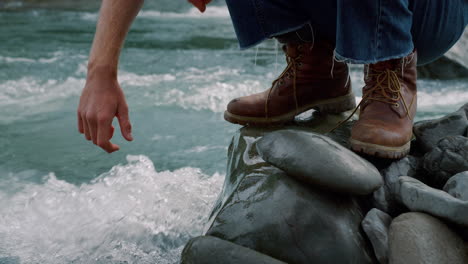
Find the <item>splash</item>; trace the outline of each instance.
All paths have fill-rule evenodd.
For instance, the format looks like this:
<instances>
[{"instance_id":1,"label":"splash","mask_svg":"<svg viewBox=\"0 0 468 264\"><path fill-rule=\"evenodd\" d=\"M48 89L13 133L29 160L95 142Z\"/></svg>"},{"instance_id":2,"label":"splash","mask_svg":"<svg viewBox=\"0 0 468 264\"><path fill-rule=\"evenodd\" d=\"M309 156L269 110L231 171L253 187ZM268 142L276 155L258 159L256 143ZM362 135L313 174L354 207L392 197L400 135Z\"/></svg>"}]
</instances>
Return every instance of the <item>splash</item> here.
<instances>
[{"instance_id":1,"label":"splash","mask_svg":"<svg viewBox=\"0 0 468 264\"><path fill-rule=\"evenodd\" d=\"M157 172L149 159L144 156L127 156L128 164L116 166L90 183L76 186L58 179L52 174L47 175L42 183L14 181L10 184L21 185L20 191L12 193L0 188L0 257L0 261L7 259L18 260L22 263L113 263L178 263L180 251L189 238L200 235L211 207L220 190L223 178L220 174L209 176L202 174L198 168L184 168L171 172Z\"/></svg>"}]
</instances>

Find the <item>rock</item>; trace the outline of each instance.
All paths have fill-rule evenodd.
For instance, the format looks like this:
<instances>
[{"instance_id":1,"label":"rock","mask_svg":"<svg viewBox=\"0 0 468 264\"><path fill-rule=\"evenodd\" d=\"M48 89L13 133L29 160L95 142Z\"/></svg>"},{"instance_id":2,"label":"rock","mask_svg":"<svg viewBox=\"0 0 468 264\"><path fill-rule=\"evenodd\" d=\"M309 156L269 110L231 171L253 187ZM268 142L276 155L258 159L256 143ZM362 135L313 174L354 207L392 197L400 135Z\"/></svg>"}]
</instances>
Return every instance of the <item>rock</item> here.
<instances>
[{"instance_id":1,"label":"rock","mask_svg":"<svg viewBox=\"0 0 468 264\"><path fill-rule=\"evenodd\" d=\"M458 224L468 227L468 201L463 201L453 197L449 194L445 192L428 186L414 178L403 176L399 178L396 195L401 202L412 211L419 211L428 213L432 215L437 216Z\"/></svg>"},{"instance_id":2,"label":"rock","mask_svg":"<svg viewBox=\"0 0 468 264\"><path fill-rule=\"evenodd\" d=\"M182 252L181 264L217 264L221 263L226 264L285 264L285 263L260 253L255 251L235 244L215 237L207 236L201 236L190 240Z\"/></svg>"},{"instance_id":3,"label":"rock","mask_svg":"<svg viewBox=\"0 0 468 264\"><path fill-rule=\"evenodd\" d=\"M364 231L371 242L376 256L378 261L382 264L388 263L388 230L391 223L392 219L389 215L375 208L369 211L362 222L362 226Z\"/></svg>"},{"instance_id":4,"label":"rock","mask_svg":"<svg viewBox=\"0 0 468 264\"><path fill-rule=\"evenodd\" d=\"M404 158L394 162L389 166L385 169L381 171L381 173L384 179L384 185L382 186L373 193L373 205L377 208L392 215L398 214L404 210L395 198L395 184L397 183L400 176L408 176L415 177L418 170L420 166L420 160L413 156L408 156Z\"/></svg>"},{"instance_id":5,"label":"rock","mask_svg":"<svg viewBox=\"0 0 468 264\"><path fill-rule=\"evenodd\" d=\"M413 212L400 215L391 223L389 234L389 264L463 264L468 263L468 256L462 240L441 221L431 216L421 213Z\"/></svg>"},{"instance_id":6,"label":"rock","mask_svg":"<svg viewBox=\"0 0 468 264\"><path fill-rule=\"evenodd\" d=\"M463 65L459 62L452 59L446 56L443 56L428 64L422 66L418 66L417 69L418 78L427 79L434 79L447 80L461 78L468 78L468 68Z\"/></svg>"},{"instance_id":7,"label":"rock","mask_svg":"<svg viewBox=\"0 0 468 264\"><path fill-rule=\"evenodd\" d=\"M309 132L289 130L279 130L265 135L257 144L257 148L262 158L273 165L283 170L289 175L308 184L339 192L361 195L370 194L384 183L377 169L371 164L353 152L345 148L329 138L323 135Z\"/></svg>"},{"instance_id":8,"label":"rock","mask_svg":"<svg viewBox=\"0 0 468 264\"><path fill-rule=\"evenodd\" d=\"M464 201L468 201L468 171L464 171L466 172L459 173L450 178L444 187L444 191L445 191L454 197Z\"/></svg>"},{"instance_id":9,"label":"rock","mask_svg":"<svg viewBox=\"0 0 468 264\"><path fill-rule=\"evenodd\" d=\"M206 234L220 238L257 251L282 261L295 264L310 263L347 263L351 260L355 263L373 263L374 259L372 250L360 228L360 224L363 219L363 211L356 198L348 195L334 193L303 184L279 169L274 167L262 160L256 150L256 146L262 130L253 128L243 128L234 138L229 148L228 169L224 187L211 215Z\"/></svg>"},{"instance_id":10,"label":"rock","mask_svg":"<svg viewBox=\"0 0 468 264\"><path fill-rule=\"evenodd\" d=\"M461 108L455 112L443 117L438 119L421 121L415 123L413 131L417 139L418 144L422 149L423 151L427 152L432 150L442 138L449 136L463 136L467 130L468 124L467 114L465 112L468 108L468 103Z\"/></svg>"},{"instance_id":11,"label":"rock","mask_svg":"<svg viewBox=\"0 0 468 264\"><path fill-rule=\"evenodd\" d=\"M457 62L462 65L466 68L468 68L468 54L466 51L466 47L468 47L468 28L465 28L464 32L458 41L445 55L447 57L452 60Z\"/></svg>"},{"instance_id":12,"label":"rock","mask_svg":"<svg viewBox=\"0 0 468 264\"><path fill-rule=\"evenodd\" d=\"M450 136L441 140L433 150L425 155L423 163L424 168L431 174L434 187L435 186L443 186L452 175L468 170L468 138L463 136Z\"/></svg>"}]
</instances>

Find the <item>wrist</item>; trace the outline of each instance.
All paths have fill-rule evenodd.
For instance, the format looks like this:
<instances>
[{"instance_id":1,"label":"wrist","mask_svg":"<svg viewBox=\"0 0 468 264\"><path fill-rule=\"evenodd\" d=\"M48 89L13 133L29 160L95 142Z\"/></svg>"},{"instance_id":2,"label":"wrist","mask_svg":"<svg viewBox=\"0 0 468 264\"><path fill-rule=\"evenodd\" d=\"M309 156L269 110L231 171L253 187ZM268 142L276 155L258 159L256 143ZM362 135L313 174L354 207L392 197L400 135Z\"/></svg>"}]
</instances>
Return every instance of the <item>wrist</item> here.
<instances>
[{"instance_id":1,"label":"wrist","mask_svg":"<svg viewBox=\"0 0 468 264\"><path fill-rule=\"evenodd\" d=\"M88 66L87 75L87 79L90 80L97 78L103 78L117 80L117 66L105 65L97 65L93 63L89 63Z\"/></svg>"}]
</instances>

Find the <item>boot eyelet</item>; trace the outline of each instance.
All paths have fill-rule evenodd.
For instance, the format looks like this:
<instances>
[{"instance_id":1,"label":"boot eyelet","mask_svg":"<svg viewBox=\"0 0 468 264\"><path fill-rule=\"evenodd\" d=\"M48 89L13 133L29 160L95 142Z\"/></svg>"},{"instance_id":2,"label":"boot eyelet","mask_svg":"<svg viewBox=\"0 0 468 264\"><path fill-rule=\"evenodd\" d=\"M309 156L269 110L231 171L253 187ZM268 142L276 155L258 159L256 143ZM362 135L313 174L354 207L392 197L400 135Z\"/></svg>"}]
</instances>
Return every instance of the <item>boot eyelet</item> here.
<instances>
[{"instance_id":1,"label":"boot eyelet","mask_svg":"<svg viewBox=\"0 0 468 264\"><path fill-rule=\"evenodd\" d=\"M302 65L302 63L300 62L296 65L299 67L303 66Z\"/></svg>"},{"instance_id":2,"label":"boot eyelet","mask_svg":"<svg viewBox=\"0 0 468 264\"><path fill-rule=\"evenodd\" d=\"M302 47L304 46L300 45L296 48L299 50L302 50Z\"/></svg>"},{"instance_id":3,"label":"boot eyelet","mask_svg":"<svg viewBox=\"0 0 468 264\"><path fill-rule=\"evenodd\" d=\"M399 104L397 103L396 102L393 106L397 108L399 107Z\"/></svg>"}]
</instances>

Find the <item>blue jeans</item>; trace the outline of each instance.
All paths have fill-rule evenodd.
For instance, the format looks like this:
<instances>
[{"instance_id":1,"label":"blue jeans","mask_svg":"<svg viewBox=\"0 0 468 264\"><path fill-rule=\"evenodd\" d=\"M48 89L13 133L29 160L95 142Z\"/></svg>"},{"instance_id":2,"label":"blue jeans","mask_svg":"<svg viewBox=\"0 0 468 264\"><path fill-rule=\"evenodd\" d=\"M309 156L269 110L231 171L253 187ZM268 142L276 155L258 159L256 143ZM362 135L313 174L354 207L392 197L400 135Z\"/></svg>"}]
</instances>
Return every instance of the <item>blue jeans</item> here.
<instances>
[{"instance_id":1,"label":"blue jeans","mask_svg":"<svg viewBox=\"0 0 468 264\"><path fill-rule=\"evenodd\" d=\"M418 64L425 64L434 60L441 56L452 47L462 34L468 22L468 0L295 0L226 0L241 48L247 48L253 46L266 39L302 28L305 24L310 24L315 32L320 36L335 44L336 59L352 63L367 64L406 56L416 49L418 53Z\"/></svg>"}]
</instances>

